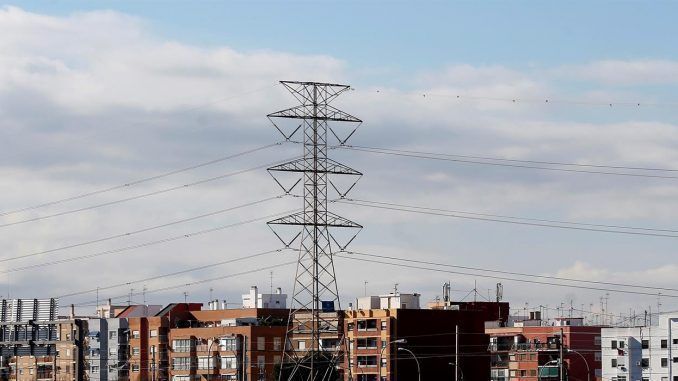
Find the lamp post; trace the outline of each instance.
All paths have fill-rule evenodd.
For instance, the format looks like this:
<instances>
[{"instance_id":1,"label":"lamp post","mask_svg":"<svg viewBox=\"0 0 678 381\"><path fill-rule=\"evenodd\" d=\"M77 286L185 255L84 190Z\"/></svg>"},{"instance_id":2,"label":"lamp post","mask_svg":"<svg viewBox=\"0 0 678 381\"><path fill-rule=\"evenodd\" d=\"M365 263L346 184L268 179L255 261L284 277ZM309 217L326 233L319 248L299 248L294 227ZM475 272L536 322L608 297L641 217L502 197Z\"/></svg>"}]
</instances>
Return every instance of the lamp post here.
<instances>
[{"instance_id":1,"label":"lamp post","mask_svg":"<svg viewBox=\"0 0 678 381\"><path fill-rule=\"evenodd\" d=\"M462 368L458 367L457 363L449 362L448 365L456 367L455 368L455 380L456 378L456 371L458 370L460 374L461 378L461 381L465 380L464 379L464 377L463 373Z\"/></svg>"},{"instance_id":2,"label":"lamp post","mask_svg":"<svg viewBox=\"0 0 678 381\"><path fill-rule=\"evenodd\" d=\"M401 351L405 351L409 353L415 360L417 366L418 376L418 381L421 381L421 377L419 360L418 359L414 353L410 350L406 348L402 347L398 347L397 351L398 350Z\"/></svg>"},{"instance_id":3,"label":"lamp post","mask_svg":"<svg viewBox=\"0 0 678 381\"><path fill-rule=\"evenodd\" d=\"M574 353L580 356L584 361L586 365L587 373L587 381L590 381L590 370L589 365L587 360L582 354L577 351L571 349L567 349L567 353Z\"/></svg>"},{"instance_id":4,"label":"lamp post","mask_svg":"<svg viewBox=\"0 0 678 381\"><path fill-rule=\"evenodd\" d=\"M388 342L386 346L382 346L379 357L379 363L377 364L379 369L379 377L378 381L381 381L382 372L382 368L381 364L383 356L384 349L389 346L396 343L400 344L404 344L407 343L407 339L398 339Z\"/></svg>"},{"instance_id":5,"label":"lamp post","mask_svg":"<svg viewBox=\"0 0 678 381\"><path fill-rule=\"evenodd\" d=\"M213 345L217 342L219 342L219 337L216 336L211 338L211 341L208 347L207 353L208 357L208 369L210 373L210 374L214 374L216 370L216 364L215 359L212 355L212 345Z\"/></svg>"}]
</instances>

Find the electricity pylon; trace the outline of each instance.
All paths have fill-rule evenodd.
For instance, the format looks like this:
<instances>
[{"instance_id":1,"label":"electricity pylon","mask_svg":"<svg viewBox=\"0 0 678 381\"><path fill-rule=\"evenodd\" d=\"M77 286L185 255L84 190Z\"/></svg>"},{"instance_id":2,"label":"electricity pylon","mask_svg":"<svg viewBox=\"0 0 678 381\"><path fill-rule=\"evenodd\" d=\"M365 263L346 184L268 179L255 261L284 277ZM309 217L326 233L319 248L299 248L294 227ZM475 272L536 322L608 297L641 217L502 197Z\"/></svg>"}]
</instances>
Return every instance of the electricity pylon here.
<instances>
[{"instance_id":1,"label":"electricity pylon","mask_svg":"<svg viewBox=\"0 0 678 381\"><path fill-rule=\"evenodd\" d=\"M361 124L361 120L330 105L341 94L351 88L346 85L312 82L280 81L282 85L301 103L296 106L269 114L268 118L289 142L300 130L304 139L295 142L303 144L303 157L267 169L287 194L299 183L303 184L303 211L267 222L277 236L288 248L300 237L300 247L284 350L283 363L290 370L284 377L282 370L280 379L317 381L326 380L336 367L343 338L341 322L336 311L341 311L332 253L345 249L363 227L328 210L328 190L333 189L343 198L363 174L328 157L328 133L332 134L341 146L345 144ZM286 188L275 176L281 172L295 172L301 174L301 179L290 188ZM299 226L300 230L291 241L284 240L274 227L281 225ZM349 175L357 178L343 193L332 180L335 175ZM330 124L335 122L351 122L355 127L343 139ZM301 123L289 134L285 133L276 121L281 119L294 119ZM349 228L357 230L347 241L342 243L332 231ZM292 345L292 336L298 345Z\"/></svg>"}]
</instances>

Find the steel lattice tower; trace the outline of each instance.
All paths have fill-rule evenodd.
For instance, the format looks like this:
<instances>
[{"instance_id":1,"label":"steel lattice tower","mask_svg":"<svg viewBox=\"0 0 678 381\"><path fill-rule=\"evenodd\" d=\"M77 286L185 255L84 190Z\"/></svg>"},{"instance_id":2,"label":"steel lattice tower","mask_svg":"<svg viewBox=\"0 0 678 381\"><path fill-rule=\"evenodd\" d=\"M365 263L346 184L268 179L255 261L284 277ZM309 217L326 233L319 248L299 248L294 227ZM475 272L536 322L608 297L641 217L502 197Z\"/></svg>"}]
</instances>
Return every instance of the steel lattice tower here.
<instances>
[{"instance_id":1,"label":"steel lattice tower","mask_svg":"<svg viewBox=\"0 0 678 381\"><path fill-rule=\"evenodd\" d=\"M336 310L341 310L333 260L333 253L344 249L355 237L362 226L328 210L328 190L334 189L341 198L351 190L362 174L355 170L328 158L328 131L338 140L338 144L344 144L363 121L330 105L340 94L350 89L347 85L311 82L280 81L282 85L299 101L300 105L269 114L268 118L289 142L301 130L304 140L295 142L303 144L303 157L267 169L288 194L299 183L303 183L303 211L267 222L276 235L288 247L300 237L300 248L290 312L283 363L293 369L287 379L294 380L305 379L311 381L327 380L328 369L336 365L343 336ZM280 172L298 172L303 177L287 190L274 175ZM290 242L283 240L273 227L280 225L293 225L302 228ZM331 179L335 175L353 175L356 179L346 192L342 193ZM352 122L355 126L343 141L329 124L336 122ZM357 229L343 246L332 233L335 228L350 228ZM300 124L288 136L276 122L280 118L300 120ZM310 346L302 350L291 345L292 336L310 341ZM330 349L321 341L333 336L338 339ZM331 358L330 367L326 365L321 369L320 358Z\"/></svg>"}]
</instances>

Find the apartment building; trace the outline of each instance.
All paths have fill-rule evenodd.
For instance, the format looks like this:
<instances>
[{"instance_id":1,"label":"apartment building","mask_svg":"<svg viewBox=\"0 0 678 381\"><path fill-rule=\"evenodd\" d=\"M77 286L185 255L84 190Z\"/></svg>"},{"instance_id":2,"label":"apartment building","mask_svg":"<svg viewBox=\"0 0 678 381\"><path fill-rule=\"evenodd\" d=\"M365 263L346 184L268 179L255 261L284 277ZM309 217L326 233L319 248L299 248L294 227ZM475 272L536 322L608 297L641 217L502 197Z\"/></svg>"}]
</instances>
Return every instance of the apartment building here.
<instances>
[{"instance_id":1,"label":"apartment building","mask_svg":"<svg viewBox=\"0 0 678 381\"><path fill-rule=\"evenodd\" d=\"M508 303L452 303L436 304L435 309L420 309L419 294L408 294L396 292L390 294L364 297L357 300L357 308L344 311L344 327L348 343L343 364L345 380L372 381L414 380L453 379L456 369L465 381L486 380L490 367L489 356L472 356L480 350L486 351L488 336L484 334L485 321L506 320L509 308Z\"/></svg>"},{"instance_id":2,"label":"apartment building","mask_svg":"<svg viewBox=\"0 0 678 381\"><path fill-rule=\"evenodd\" d=\"M184 319L177 321L177 325L170 330L170 341L171 345L169 359L171 367L170 373L172 381L212 380L275 381L275 366L281 363L283 346L287 329L288 310L284 309L256 308L242 308L240 309L218 309L193 311Z\"/></svg>"},{"instance_id":3,"label":"apartment building","mask_svg":"<svg viewBox=\"0 0 678 381\"><path fill-rule=\"evenodd\" d=\"M178 321L187 320L191 311L200 311L202 303L174 303L167 306L155 314L147 316L135 316L127 317L121 314L120 317L126 317L128 321L129 337L129 361L129 381L168 381L170 377L169 354L169 331L171 327L175 327Z\"/></svg>"},{"instance_id":4,"label":"apartment building","mask_svg":"<svg viewBox=\"0 0 678 381\"><path fill-rule=\"evenodd\" d=\"M608 381L678 381L678 314L664 314L659 316L657 325L630 327L613 327L601 329L602 345L602 375L604 380Z\"/></svg>"},{"instance_id":5,"label":"apartment building","mask_svg":"<svg viewBox=\"0 0 678 381\"><path fill-rule=\"evenodd\" d=\"M491 358L490 380L495 381L506 381L510 380L525 381L533 381L537 379L545 381L555 381L560 379L560 362L562 352L563 366L563 378L567 380L601 380L601 326L584 326L582 318L557 318L551 321L543 321L539 312L532 312L529 318L517 320L507 326L501 324L489 325L485 331L490 336L489 347Z\"/></svg>"},{"instance_id":6,"label":"apartment building","mask_svg":"<svg viewBox=\"0 0 678 381\"><path fill-rule=\"evenodd\" d=\"M139 305L113 306L109 300L108 304L97 308L97 317L86 318L88 330L85 341L85 370L88 381L127 381L129 377L129 331L128 318L133 317L146 317L156 315L163 307L159 305Z\"/></svg>"},{"instance_id":7,"label":"apartment building","mask_svg":"<svg viewBox=\"0 0 678 381\"><path fill-rule=\"evenodd\" d=\"M41 380L77 381L82 380L84 373L84 360L82 349L86 325L81 319L58 319L58 299L2 299L0 303L0 380L34 381Z\"/></svg>"}]
</instances>

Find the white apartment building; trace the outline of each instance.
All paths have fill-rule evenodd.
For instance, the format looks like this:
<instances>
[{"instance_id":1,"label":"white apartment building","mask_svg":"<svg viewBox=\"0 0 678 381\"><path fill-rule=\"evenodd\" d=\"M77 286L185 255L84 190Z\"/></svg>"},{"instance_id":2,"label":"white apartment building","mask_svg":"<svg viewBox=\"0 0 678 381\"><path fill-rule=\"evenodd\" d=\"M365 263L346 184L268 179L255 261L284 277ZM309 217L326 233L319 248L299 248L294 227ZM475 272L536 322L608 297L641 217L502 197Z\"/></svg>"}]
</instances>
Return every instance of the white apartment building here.
<instances>
[{"instance_id":1,"label":"white apartment building","mask_svg":"<svg viewBox=\"0 0 678 381\"><path fill-rule=\"evenodd\" d=\"M602 375L604 381L678 381L678 314L665 314L659 316L659 324L652 326L603 328L601 332L602 346Z\"/></svg>"}]
</instances>

